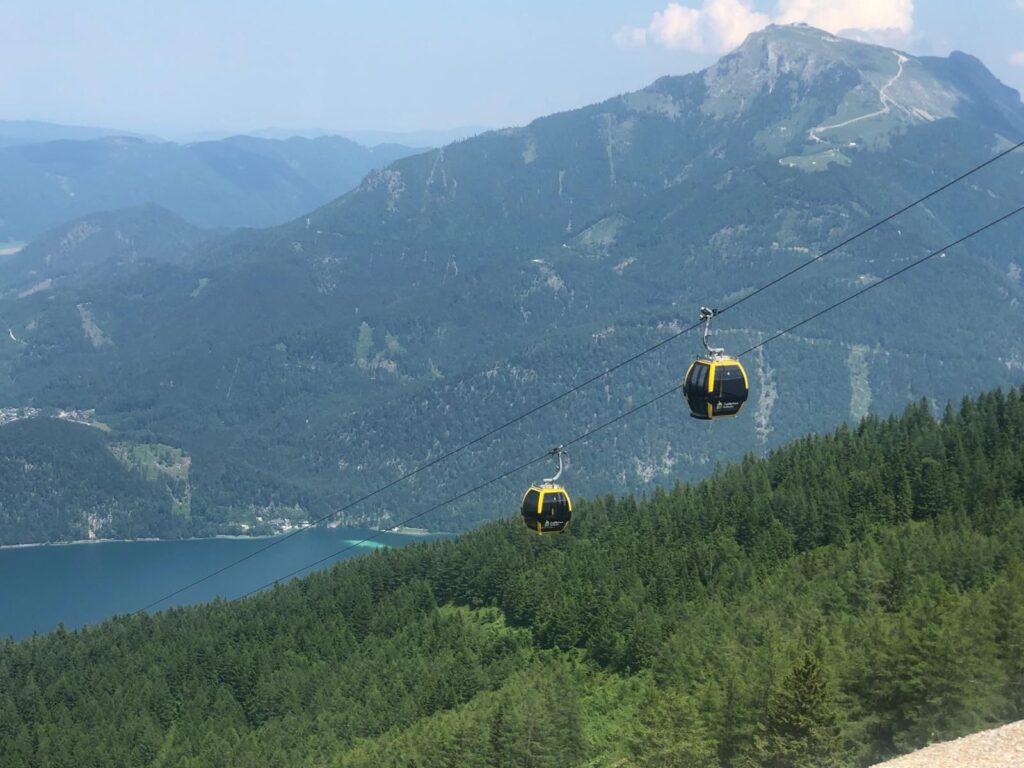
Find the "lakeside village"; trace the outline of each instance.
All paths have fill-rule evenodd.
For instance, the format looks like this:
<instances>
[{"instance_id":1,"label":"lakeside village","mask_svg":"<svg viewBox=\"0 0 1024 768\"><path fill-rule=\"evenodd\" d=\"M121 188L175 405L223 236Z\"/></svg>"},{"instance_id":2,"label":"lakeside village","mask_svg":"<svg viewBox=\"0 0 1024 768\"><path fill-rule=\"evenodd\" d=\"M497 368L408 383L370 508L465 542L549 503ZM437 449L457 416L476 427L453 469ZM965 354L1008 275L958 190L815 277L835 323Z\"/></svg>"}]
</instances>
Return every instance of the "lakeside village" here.
<instances>
[{"instance_id":1,"label":"lakeside village","mask_svg":"<svg viewBox=\"0 0 1024 768\"><path fill-rule=\"evenodd\" d=\"M9 406L0 408L0 427L19 421L38 418L52 418L96 428L107 433L111 427L95 419L95 409L73 409L39 408L31 406ZM280 516L256 515L253 523L240 522L236 523L237 535L245 537L252 536L270 536L287 534L297 530L314 527L314 523L308 520L296 519ZM388 526L385 517L377 531L409 536L429 536L431 530L400 525ZM90 526L88 541L101 540L96 531ZM337 527L344 524L340 521L331 521L326 527Z\"/></svg>"},{"instance_id":2,"label":"lakeside village","mask_svg":"<svg viewBox=\"0 0 1024 768\"><path fill-rule=\"evenodd\" d=\"M26 419L35 418L41 414L41 410L33 407L5 407L0 409L0 426Z\"/></svg>"},{"instance_id":3,"label":"lakeside village","mask_svg":"<svg viewBox=\"0 0 1024 768\"><path fill-rule=\"evenodd\" d=\"M295 521L281 517L266 519L262 516L256 516L255 524L241 523L237 524L243 535L253 534L254 529L262 535L273 535L286 534L297 530L315 527L314 523L307 520ZM432 532L428 529L399 525L372 529L384 533L389 533L408 536L430 536ZM344 524L340 520L326 524L327 529L340 527Z\"/></svg>"},{"instance_id":4,"label":"lakeside village","mask_svg":"<svg viewBox=\"0 0 1024 768\"><path fill-rule=\"evenodd\" d=\"M18 421L36 418L53 418L101 429L109 432L109 427L95 419L95 409L43 409L29 406L0 407L0 427Z\"/></svg>"},{"instance_id":5,"label":"lakeside village","mask_svg":"<svg viewBox=\"0 0 1024 768\"><path fill-rule=\"evenodd\" d=\"M240 522L236 524L243 535L253 534L254 529L261 535L276 535L289 533L296 530L313 527L313 523L307 520L295 521L282 517L270 518L266 519L262 516L256 516L254 524Z\"/></svg>"}]
</instances>

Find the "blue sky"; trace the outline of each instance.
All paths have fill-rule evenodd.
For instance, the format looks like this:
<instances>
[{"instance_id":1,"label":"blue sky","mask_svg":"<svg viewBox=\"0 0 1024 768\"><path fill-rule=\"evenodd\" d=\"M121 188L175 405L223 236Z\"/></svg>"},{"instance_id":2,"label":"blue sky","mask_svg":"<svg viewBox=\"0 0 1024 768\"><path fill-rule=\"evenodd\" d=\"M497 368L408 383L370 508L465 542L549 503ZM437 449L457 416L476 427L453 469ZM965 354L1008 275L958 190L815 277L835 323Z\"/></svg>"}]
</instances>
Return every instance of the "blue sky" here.
<instances>
[{"instance_id":1,"label":"blue sky","mask_svg":"<svg viewBox=\"0 0 1024 768\"><path fill-rule=\"evenodd\" d=\"M649 83L661 75L685 73L708 65L750 30L770 21L805 21L920 54L943 55L956 48L977 55L1004 82L1024 92L1024 0L711 0L497 1L437 0L431 4L385 0L357 3L344 0L177 0L172 3L119 0L3 0L0 4L0 119L35 119L143 130L171 136L194 131L238 131L265 127L406 130L522 124L537 116L590 103Z\"/></svg>"}]
</instances>

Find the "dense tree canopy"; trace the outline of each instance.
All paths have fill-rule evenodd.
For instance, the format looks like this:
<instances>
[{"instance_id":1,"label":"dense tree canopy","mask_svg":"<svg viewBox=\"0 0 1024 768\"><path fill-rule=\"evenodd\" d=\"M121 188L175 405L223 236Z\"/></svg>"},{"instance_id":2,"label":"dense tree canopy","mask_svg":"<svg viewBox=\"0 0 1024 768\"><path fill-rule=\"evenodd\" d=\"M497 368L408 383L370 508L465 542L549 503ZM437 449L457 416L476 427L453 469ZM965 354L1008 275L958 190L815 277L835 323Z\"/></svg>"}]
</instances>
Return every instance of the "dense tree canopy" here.
<instances>
[{"instance_id":1,"label":"dense tree canopy","mask_svg":"<svg viewBox=\"0 0 1024 768\"><path fill-rule=\"evenodd\" d=\"M703 482L640 499L607 497L580 504L570 533L553 538L532 536L517 522L494 523L457 539L378 552L250 599L117 619L77 632L63 631L0 647L0 766L88 765L235 766L499 766L645 765L749 766L860 765L1024 714L1024 392L988 393L935 421L924 403L886 422L873 417L828 436L802 439L766 459L748 459Z\"/></svg>"}]
</instances>

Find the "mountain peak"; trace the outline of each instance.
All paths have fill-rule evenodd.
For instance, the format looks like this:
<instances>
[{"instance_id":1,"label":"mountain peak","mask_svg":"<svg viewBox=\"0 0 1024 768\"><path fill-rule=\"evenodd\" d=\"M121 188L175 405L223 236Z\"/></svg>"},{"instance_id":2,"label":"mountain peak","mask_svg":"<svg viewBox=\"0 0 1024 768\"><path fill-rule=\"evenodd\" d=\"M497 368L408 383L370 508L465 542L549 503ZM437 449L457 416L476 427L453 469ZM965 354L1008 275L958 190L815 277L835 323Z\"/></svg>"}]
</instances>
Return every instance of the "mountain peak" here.
<instances>
[{"instance_id":1,"label":"mountain peak","mask_svg":"<svg viewBox=\"0 0 1024 768\"><path fill-rule=\"evenodd\" d=\"M819 41L828 43L843 42L844 38L839 37L825 30L803 23L795 23L793 24L771 24L750 34L744 42L744 46L752 40L765 39L794 42L804 45L815 41Z\"/></svg>"},{"instance_id":2,"label":"mountain peak","mask_svg":"<svg viewBox=\"0 0 1024 768\"><path fill-rule=\"evenodd\" d=\"M751 75L761 84L768 83L769 87L783 74L795 74L806 83L815 80L824 72L837 67L862 71L891 71L899 58L909 58L899 51L844 38L805 24L791 25L772 25L749 35L739 47L708 69L706 79L737 76L745 78Z\"/></svg>"},{"instance_id":3,"label":"mountain peak","mask_svg":"<svg viewBox=\"0 0 1024 768\"><path fill-rule=\"evenodd\" d=\"M741 46L702 73L707 95L701 111L720 119L734 118L770 98L774 100L775 124L766 127L764 141L781 145L782 136L804 136L804 154L828 151L840 162L847 160L834 154L844 149L885 146L892 136L914 125L959 116L967 104L983 102L988 113L1005 116L1014 112L1006 91L977 59L963 55L944 59L914 56L899 50L840 37L819 29L802 25L770 26L748 36ZM1000 109L991 108L992 100L1000 101Z\"/></svg>"},{"instance_id":4,"label":"mountain peak","mask_svg":"<svg viewBox=\"0 0 1024 768\"><path fill-rule=\"evenodd\" d=\"M819 29L805 25L772 25L748 36L741 46L704 71L703 76L708 96L702 111L720 118L732 116L751 107L763 94L774 95L779 88L791 94L790 105L794 111L806 111L809 99L820 98L839 102L847 93L873 90L878 92L898 71L902 77L902 65L909 58L900 52L841 38Z\"/></svg>"}]
</instances>

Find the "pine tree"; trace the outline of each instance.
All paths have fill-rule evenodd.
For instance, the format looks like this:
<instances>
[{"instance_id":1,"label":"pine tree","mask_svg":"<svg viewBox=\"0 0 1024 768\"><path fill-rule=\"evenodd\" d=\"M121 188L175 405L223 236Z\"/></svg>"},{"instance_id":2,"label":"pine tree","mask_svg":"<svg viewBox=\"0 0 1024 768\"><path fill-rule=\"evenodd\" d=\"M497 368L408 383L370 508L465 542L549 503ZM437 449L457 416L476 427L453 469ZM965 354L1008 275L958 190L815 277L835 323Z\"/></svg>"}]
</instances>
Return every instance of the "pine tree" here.
<instances>
[{"instance_id":1,"label":"pine tree","mask_svg":"<svg viewBox=\"0 0 1024 768\"><path fill-rule=\"evenodd\" d=\"M636 766L655 768L711 768L717 764L715 744L709 735L693 700L682 692L671 689L661 689L652 685L641 707L638 730L630 746Z\"/></svg>"},{"instance_id":2,"label":"pine tree","mask_svg":"<svg viewBox=\"0 0 1024 768\"><path fill-rule=\"evenodd\" d=\"M755 736L753 759L756 765L766 768L831 768L839 765L840 744L835 704L827 680L814 653L806 652L771 698L766 716Z\"/></svg>"},{"instance_id":3,"label":"pine tree","mask_svg":"<svg viewBox=\"0 0 1024 768\"><path fill-rule=\"evenodd\" d=\"M951 506L946 478L947 471L940 462L930 457L926 457L922 461L919 469L917 482L914 488L914 505L915 509L914 518L919 519L934 519Z\"/></svg>"}]
</instances>

